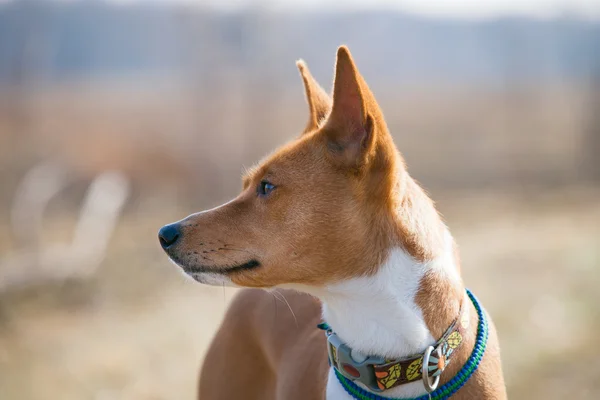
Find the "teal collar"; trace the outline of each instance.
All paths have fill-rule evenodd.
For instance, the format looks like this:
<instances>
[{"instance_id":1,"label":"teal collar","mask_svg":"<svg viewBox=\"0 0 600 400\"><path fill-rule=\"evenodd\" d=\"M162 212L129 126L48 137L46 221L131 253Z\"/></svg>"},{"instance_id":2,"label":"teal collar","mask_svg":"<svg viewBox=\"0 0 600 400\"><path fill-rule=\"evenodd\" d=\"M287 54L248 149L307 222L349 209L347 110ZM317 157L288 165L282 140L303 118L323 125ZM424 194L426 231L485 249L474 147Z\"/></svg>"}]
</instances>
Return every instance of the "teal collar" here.
<instances>
[{"instance_id":1,"label":"teal collar","mask_svg":"<svg viewBox=\"0 0 600 400\"><path fill-rule=\"evenodd\" d=\"M454 378L442 386L421 397L410 399L403 399L383 397L363 389L341 374L338 370L334 368L336 377L347 393L355 399L360 400L444 400L450 397L466 383L477 369L486 349L488 334L488 323L483 309L474 295L467 289L466 291L476 310L478 315L477 335L473 352L463 367Z\"/></svg>"}]
</instances>

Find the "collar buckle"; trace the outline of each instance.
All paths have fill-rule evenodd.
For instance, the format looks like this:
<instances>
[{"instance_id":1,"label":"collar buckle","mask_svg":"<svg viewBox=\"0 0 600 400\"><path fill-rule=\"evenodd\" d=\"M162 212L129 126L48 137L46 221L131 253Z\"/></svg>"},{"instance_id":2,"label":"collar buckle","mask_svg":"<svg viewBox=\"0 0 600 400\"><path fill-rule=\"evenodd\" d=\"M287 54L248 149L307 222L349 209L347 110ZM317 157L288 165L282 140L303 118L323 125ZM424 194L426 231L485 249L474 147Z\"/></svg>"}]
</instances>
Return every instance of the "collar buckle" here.
<instances>
[{"instance_id":1,"label":"collar buckle","mask_svg":"<svg viewBox=\"0 0 600 400\"><path fill-rule=\"evenodd\" d=\"M425 389L429 393L433 392L438 386L440 379L441 372L443 371L443 368L439 369L437 364L438 360L442 359L443 355L439 345L435 350L433 346L429 346L425 351L423 358L422 369L422 378ZM431 365L431 355L434 350L437 356L435 360L435 364ZM430 372L433 370L437 370L432 381L432 377L430 377Z\"/></svg>"}]
</instances>

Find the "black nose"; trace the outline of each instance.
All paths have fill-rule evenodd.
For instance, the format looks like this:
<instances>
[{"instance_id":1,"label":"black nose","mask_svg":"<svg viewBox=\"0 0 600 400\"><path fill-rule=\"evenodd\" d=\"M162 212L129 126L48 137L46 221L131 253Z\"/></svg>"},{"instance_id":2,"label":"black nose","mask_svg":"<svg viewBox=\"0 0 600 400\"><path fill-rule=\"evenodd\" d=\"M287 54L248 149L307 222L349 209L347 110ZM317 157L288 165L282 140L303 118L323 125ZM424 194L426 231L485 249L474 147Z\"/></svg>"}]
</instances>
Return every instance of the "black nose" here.
<instances>
[{"instance_id":1,"label":"black nose","mask_svg":"<svg viewBox=\"0 0 600 400\"><path fill-rule=\"evenodd\" d=\"M175 244L181 235L179 223L175 223L173 224L167 225L161 228L158 233L159 239L161 245L165 250Z\"/></svg>"}]
</instances>

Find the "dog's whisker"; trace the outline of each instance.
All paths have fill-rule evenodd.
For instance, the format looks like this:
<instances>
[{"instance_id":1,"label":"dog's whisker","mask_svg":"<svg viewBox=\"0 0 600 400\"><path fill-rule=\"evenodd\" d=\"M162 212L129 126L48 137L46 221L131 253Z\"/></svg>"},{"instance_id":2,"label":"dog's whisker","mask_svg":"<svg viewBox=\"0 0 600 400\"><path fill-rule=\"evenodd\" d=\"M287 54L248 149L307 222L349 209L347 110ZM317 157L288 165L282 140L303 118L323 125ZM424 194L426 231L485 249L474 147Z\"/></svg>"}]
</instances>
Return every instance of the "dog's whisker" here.
<instances>
[{"instance_id":1,"label":"dog's whisker","mask_svg":"<svg viewBox=\"0 0 600 400\"><path fill-rule=\"evenodd\" d=\"M281 293L277 292L273 291L269 291L269 293L273 296L275 305L275 309L276 319L278 315L278 308L276 303L278 301L282 303L285 303L284 299L280 298Z\"/></svg>"},{"instance_id":2,"label":"dog's whisker","mask_svg":"<svg viewBox=\"0 0 600 400\"><path fill-rule=\"evenodd\" d=\"M277 304L276 305L277 300L280 300L273 294L274 293L270 291L266 292L268 293L272 296L274 308L275 308L275 317L274 322L277 322L278 315Z\"/></svg>"},{"instance_id":3,"label":"dog's whisker","mask_svg":"<svg viewBox=\"0 0 600 400\"><path fill-rule=\"evenodd\" d=\"M298 322L295 314L289 303L285 297L283 293L280 292L276 289L274 289L274 292L278 293L280 295L290 311L293 317L295 322L296 328L298 328Z\"/></svg>"}]
</instances>

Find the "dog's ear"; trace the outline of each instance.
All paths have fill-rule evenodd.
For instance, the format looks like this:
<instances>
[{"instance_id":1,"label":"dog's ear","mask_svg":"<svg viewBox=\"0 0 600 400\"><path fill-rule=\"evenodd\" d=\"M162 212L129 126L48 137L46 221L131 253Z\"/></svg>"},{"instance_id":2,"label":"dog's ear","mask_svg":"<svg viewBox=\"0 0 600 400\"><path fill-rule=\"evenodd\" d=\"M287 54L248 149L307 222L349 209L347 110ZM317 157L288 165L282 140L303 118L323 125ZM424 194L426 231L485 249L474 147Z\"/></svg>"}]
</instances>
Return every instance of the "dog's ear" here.
<instances>
[{"instance_id":1,"label":"dog's ear","mask_svg":"<svg viewBox=\"0 0 600 400\"><path fill-rule=\"evenodd\" d=\"M323 129L327 136L329 149L347 166L358 167L366 161L374 143L374 119L381 119L381 113L368 87L356 67L347 47L343 46L338 48L335 70L332 110Z\"/></svg>"},{"instance_id":2,"label":"dog's ear","mask_svg":"<svg viewBox=\"0 0 600 400\"><path fill-rule=\"evenodd\" d=\"M296 63L303 81L304 85L306 99L309 107L309 119L305 128L303 134L313 131L319 128L319 124L325 120L331 109L331 98L313 77L306 64L303 60L298 60Z\"/></svg>"}]
</instances>

